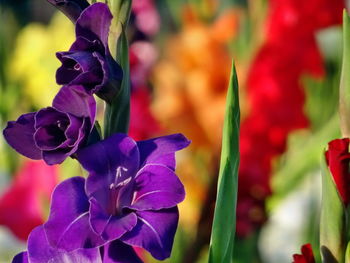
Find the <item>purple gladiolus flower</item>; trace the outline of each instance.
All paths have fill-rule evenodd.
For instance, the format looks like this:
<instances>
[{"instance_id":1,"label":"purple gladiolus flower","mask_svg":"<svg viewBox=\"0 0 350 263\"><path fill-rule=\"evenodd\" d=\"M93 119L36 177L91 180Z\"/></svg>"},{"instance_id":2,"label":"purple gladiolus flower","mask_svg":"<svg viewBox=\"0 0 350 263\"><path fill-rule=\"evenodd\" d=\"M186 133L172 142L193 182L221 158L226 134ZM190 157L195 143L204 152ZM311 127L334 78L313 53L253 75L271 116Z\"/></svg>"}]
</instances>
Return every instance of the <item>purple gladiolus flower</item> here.
<instances>
[{"instance_id":1,"label":"purple gladiolus flower","mask_svg":"<svg viewBox=\"0 0 350 263\"><path fill-rule=\"evenodd\" d=\"M48 0L48 1L62 12L70 19L75 23L78 18L83 10L89 6L89 3L85 0Z\"/></svg>"},{"instance_id":2,"label":"purple gladiolus flower","mask_svg":"<svg viewBox=\"0 0 350 263\"><path fill-rule=\"evenodd\" d=\"M102 3L95 3L84 10L76 22L75 28L76 32L76 40L72 45L68 52L57 52L57 58L62 62L62 66L56 71L56 80L58 84L76 84L83 85L89 94L95 93L101 98L110 103L119 90L120 85L123 73L121 68L111 56L108 45L108 38L109 28L111 24L112 15L107 5Z\"/></svg>"},{"instance_id":3,"label":"purple gladiolus flower","mask_svg":"<svg viewBox=\"0 0 350 263\"><path fill-rule=\"evenodd\" d=\"M17 255L13 259L12 263L46 263L50 262L71 263L102 263L102 261L99 248L80 249L70 252L65 251L61 249L56 249L50 246L47 240L45 232L43 226L39 226L31 232L28 241L28 250Z\"/></svg>"},{"instance_id":4,"label":"purple gladiolus flower","mask_svg":"<svg viewBox=\"0 0 350 263\"><path fill-rule=\"evenodd\" d=\"M119 240L125 244L145 248L157 259L164 259L170 256L172 245L178 222L178 211L177 206L185 197L184 187L174 172L175 168L175 152L189 145L189 141L182 134L177 134L144 141L136 142L125 134L116 134L104 140L77 151L78 159L89 174L86 180L80 177L71 178L60 184L56 189L53 195L49 220L44 225L48 241L52 246L70 251L82 248L91 248ZM133 255L133 250L128 252Z\"/></svg>"},{"instance_id":5,"label":"purple gladiolus flower","mask_svg":"<svg viewBox=\"0 0 350 263\"><path fill-rule=\"evenodd\" d=\"M117 240L109 243L99 248L79 249L69 252L51 247L47 240L43 226L39 226L32 231L28 241L28 250L20 253L15 256L12 263L47 263L51 262L56 263L125 263L142 263L141 259L137 255L131 247Z\"/></svg>"},{"instance_id":6,"label":"purple gladiolus flower","mask_svg":"<svg viewBox=\"0 0 350 263\"><path fill-rule=\"evenodd\" d=\"M69 156L75 153L81 145L83 145L94 124L96 109L96 103L93 97L87 94L82 86L63 86L56 96L53 101L53 106L42 109L37 112L28 113L21 116L15 121L8 122L7 126L3 131L5 139L16 151L25 156L32 159L42 159L49 165L61 163Z\"/></svg>"}]
</instances>

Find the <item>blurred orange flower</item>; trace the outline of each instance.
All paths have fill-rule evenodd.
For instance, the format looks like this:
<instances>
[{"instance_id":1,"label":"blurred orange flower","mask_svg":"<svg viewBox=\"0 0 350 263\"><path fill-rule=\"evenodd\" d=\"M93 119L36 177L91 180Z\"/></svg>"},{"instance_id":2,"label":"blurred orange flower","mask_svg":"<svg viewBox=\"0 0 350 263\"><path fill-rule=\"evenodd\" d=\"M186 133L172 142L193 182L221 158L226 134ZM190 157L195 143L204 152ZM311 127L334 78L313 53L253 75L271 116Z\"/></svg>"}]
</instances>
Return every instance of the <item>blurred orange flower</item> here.
<instances>
[{"instance_id":1,"label":"blurred orange flower","mask_svg":"<svg viewBox=\"0 0 350 263\"><path fill-rule=\"evenodd\" d=\"M167 42L163 58L155 67L153 77L153 82L155 90L155 97L153 105L153 111L155 116L166 129L170 132L181 130L187 137L191 139L194 146L214 147L217 151L220 147L222 126L225 106L225 100L231 65L231 57L227 47L228 41L234 38L238 27L238 13L231 10L226 12L212 25L207 25L198 19L194 13L187 9L184 16L184 25L181 31Z\"/></svg>"}]
</instances>

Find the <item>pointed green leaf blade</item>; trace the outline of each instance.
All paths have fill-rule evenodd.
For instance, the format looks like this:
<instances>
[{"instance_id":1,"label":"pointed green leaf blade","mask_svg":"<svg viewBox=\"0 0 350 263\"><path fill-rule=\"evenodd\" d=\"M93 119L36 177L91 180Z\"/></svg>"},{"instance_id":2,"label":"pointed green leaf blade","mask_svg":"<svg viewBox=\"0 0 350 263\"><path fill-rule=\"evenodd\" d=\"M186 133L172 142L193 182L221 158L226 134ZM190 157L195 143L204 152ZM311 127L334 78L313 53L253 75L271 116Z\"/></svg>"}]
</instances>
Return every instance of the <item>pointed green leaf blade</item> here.
<instances>
[{"instance_id":1,"label":"pointed green leaf blade","mask_svg":"<svg viewBox=\"0 0 350 263\"><path fill-rule=\"evenodd\" d=\"M339 195L331 174L325 164L323 165L322 184L322 205L321 209L320 232L320 245L322 260L322 262L326 263L339 262L343 262L344 254L345 254L344 247L344 239L345 209L342 202L340 195Z\"/></svg>"},{"instance_id":2,"label":"pointed green leaf blade","mask_svg":"<svg viewBox=\"0 0 350 263\"><path fill-rule=\"evenodd\" d=\"M209 251L209 263L229 263L232 261L236 222L236 210L237 194L238 178L239 156L239 137L240 115L238 91L238 83L235 68L233 63L232 68L231 77L226 100L226 109L223 132L222 147L218 185L217 196Z\"/></svg>"}]
</instances>

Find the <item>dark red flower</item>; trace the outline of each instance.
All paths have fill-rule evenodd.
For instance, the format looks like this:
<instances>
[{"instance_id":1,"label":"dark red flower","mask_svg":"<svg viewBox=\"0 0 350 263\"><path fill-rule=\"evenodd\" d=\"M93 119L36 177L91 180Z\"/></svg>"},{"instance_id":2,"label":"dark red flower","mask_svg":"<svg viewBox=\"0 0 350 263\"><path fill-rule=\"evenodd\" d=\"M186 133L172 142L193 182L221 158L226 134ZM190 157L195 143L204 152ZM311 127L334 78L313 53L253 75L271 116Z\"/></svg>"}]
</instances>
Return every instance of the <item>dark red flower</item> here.
<instances>
[{"instance_id":1,"label":"dark red flower","mask_svg":"<svg viewBox=\"0 0 350 263\"><path fill-rule=\"evenodd\" d=\"M302 254L294 254L293 257L293 262L291 263L315 263L315 260L312 249L311 244L306 244L302 246L301 249Z\"/></svg>"},{"instance_id":2,"label":"dark red flower","mask_svg":"<svg viewBox=\"0 0 350 263\"><path fill-rule=\"evenodd\" d=\"M328 149L325 154L327 164L331 173L340 195L345 205L348 205L350 200L350 179L349 164L350 160L349 145L349 138L342 139L336 139L328 143Z\"/></svg>"}]
</instances>

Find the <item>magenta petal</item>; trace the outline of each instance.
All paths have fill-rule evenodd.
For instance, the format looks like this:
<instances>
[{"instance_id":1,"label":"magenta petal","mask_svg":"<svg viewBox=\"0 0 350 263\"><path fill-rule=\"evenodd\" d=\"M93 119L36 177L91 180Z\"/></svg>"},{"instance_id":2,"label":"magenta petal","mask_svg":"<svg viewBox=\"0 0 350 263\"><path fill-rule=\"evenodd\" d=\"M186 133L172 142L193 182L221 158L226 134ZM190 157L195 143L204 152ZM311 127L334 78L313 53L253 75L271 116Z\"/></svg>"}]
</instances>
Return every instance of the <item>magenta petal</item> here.
<instances>
[{"instance_id":1,"label":"magenta petal","mask_svg":"<svg viewBox=\"0 0 350 263\"><path fill-rule=\"evenodd\" d=\"M108 37L110 25L113 17L107 5L103 3L95 3L84 10L81 15L78 19L76 25L76 36L78 37L82 36L92 41L98 37L106 47L108 44Z\"/></svg>"},{"instance_id":2,"label":"magenta petal","mask_svg":"<svg viewBox=\"0 0 350 263\"><path fill-rule=\"evenodd\" d=\"M132 204L127 208L138 210L157 210L165 208L170 208L175 206L179 203L183 201L185 197L185 193L184 186L174 172L170 169L165 166L159 165L146 165L139 171L135 178L135 190L133 199Z\"/></svg>"},{"instance_id":3,"label":"magenta petal","mask_svg":"<svg viewBox=\"0 0 350 263\"><path fill-rule=\"evenodd\" d=\"M63 86L55 97L53 101L53 107L63 112L69 113L77 117L88 117L92 126L94 123L96 111L96 103L94 97L86 93L84 87L77 85L73 85L71 86Z\"/></svg>"},{"instance_id":4,"label":"magenta petal","mask_svg":"<svg viewBox=\"0 0 350 263\"><path fill-rule=\"evenodd\" d=\"M131 246L125 244L118 240L113 241L107 244L103 247L104 251L103 256L103 263L142 263L142 261L137 255L134 250Z\"/></svg>"},{"instance_id":5,"label":"magenta petal","mask_svg":"<svg viewBox=\"0 0 350 263\"><path fill-rule=\"evenodd\" d=\"M141 247L145 249L151 253L153 257L159 260L163 260L170 257L172 247L177 226L178 222L178 211L177 207L173 207L173 208L156 211L140 211L136 212L138 217L138 222L136 226L129 232L120 238L120 240L127 244L134 246Z\"/></svg>"},{"instance_id":6,"label":"magenta petal","mask_svg":"<svg viewBox=\"0 0 350 263\"><path fill-rule=\"evenodd\" d=\"M40 150L37 147L34 140L34 134L35 130L34 128L35 122L34 117L36 113L28 113L21 116L15 121L8 122L7 126L3 132L5 138L9 145L13 148L19 153L29 158L37 160L42 159L42 155Z\"/></svg>"},{"instance_id":7,"label":"magenta petal","mask_svg":"<svg viewBox=\"0 0 350 263\"><path fill-rule=\"evenodd\" d=\"M33 230L29 237L28 242L28 254L30 263L45 263L49 262L70 263L74 262L78 263L82 262L87 263L102 263L99 248L85 249L80 249L70 252L54 248L50 246L47 240L43 226L39 226Z\"/></svg>"},{"instance_id":8,"label":"magenta petal","mask_svg":"<svg viewBox=\"0 0 350 263\"><path fill-rule=\"evenodd\" d=\"M28 255L27 251L23 251L25 252L22 252L18 254L13 258L12 263L29 263L28 259Z\"/></svg>"},{"instance_id":9,"label":"magenta petal","mask_svg":"<svg viewBox=\"0 0 350 263\"><path fill-rule=\"evenodd\" d=\"M190 142L186 137L181 134L174 134L172 135L164 136L148 140L140 141L137 143L140 153L140 159L141 167L147 164L162 164L174 170L175 170L175 152L184 148L188 146Z\"/></svg>"},{"instance_id":10,"label":"magenta petal","mask_svg":"<svg viewBox=\"0 0 350 263\"><path fill-rule=\"evenodd\" d=\"M57 186L53 193L50 211L50 215L48 221L44 225L48 241L53 247L61 248L70 251L81 248L89 248L96 247L103 244L104 242L91 228L89 221L89 203L84 189L85 179L81 177L74 177L64 181Z\"/></svg>"}]
</instances>

